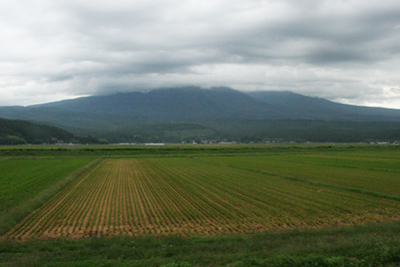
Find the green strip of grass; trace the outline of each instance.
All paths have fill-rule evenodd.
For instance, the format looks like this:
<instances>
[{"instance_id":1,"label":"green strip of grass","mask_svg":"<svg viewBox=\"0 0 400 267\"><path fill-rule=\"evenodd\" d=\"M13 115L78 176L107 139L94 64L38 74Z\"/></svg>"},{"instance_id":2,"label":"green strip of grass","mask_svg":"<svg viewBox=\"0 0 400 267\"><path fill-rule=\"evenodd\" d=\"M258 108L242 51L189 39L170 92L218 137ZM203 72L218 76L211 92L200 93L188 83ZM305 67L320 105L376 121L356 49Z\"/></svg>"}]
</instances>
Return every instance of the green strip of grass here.
<instances>
[{"instance_id":1,"label":"green strip of grass","mask_svg":"<svg viewBox=\"0 0 400 267\"><path fill-rule=\"evenodd\" d=\"M68 239L42 240L32 240L22 243L9 240L0 242L0 266L170 266L293 266L400 266L400 223L393 223L314 230L272 232L250 235L237 235L218 237L194 237L190 238L174 237L153 238L149 237L133 238L122 237L118 238L93 238L72 240Z\"/></svg>"},{"instance_id":2,"label":"green strip of grass","mask_svg":"<svg viewBox=\"0 0 400 267\"><path fill-rule=\"evenodd\" d=\"M112 157L127 156L137 157L148 156L166 156L203 155L216 155L220 154L225 155L230 154L234 155L238 154L277 153L287 153L285 152L303 153L321 151L330 151L334 152L347 151L359 152L360 151L399 151L399 146L390 146L366 145L360 144L352 145L336 144L338 145L324 144L301 144L297 145L283 144L254 144L250 145L246 144L218 145L180 145L173 144L162 146L146 146L136 145L138 146L95 145L61 146L53 146L49 145L35 146L0 146L0 156L7 157L18 157L23 156L27 157L60 156L108 156Z\"/></svg>"}]
</instances>

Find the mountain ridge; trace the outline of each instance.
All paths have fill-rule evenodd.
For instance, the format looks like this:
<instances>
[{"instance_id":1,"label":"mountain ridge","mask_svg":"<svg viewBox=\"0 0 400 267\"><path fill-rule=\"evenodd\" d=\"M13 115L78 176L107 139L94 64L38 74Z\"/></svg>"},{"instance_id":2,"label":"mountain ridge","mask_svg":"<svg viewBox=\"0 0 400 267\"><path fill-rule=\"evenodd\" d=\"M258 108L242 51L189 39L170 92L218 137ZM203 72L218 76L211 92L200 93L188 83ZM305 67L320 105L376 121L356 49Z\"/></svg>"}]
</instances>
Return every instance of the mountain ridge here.
<instances>
[{"instance_id":1,"label":"mountain ridge","mask_svg":"<svg viewBox=\"0 0 400 267\"><path fill-rule=\"evenodd\" d=\"M184 88L173 88L157 89L147 92L140 92L118 93L105 96L94 96L62 101L39 105L30 106L34 108L57 108L77 112L105 113L122 114L139 117L158 118L164 118L166 113L168 117L181 118L215 118L252 117L257 118L259 111L276 113L270 109L261 101L256 100L252 97L235 90L226 88L222 88L202 89L194 87L186 87Z\"/></svg>"},{"instance_id":2,"label":"mountain ridge","mask_svg":"<svg viewBox=\"0 0 400 267\"><path fill-rule=\"evenodd\" d=\"M216 87L209 89L203 89L196 87L184 87L182 88L171 88L157 89L146 92L134 92L84 97L24 107L0 107L0 116L16 119L20 119L21 113L26 113L24 118L28 118L27 113L40 111L57 112L67 112L93 114L115 114L132 117L154 119L172 119L208 118L213 119L217 118L276 119L311 119L357 121L400 121L400 110L383 108L357 106L337 103L321 98L310 97L287 91L272 91L242 92L226 87Z\"/></svg>"}]
</instances>

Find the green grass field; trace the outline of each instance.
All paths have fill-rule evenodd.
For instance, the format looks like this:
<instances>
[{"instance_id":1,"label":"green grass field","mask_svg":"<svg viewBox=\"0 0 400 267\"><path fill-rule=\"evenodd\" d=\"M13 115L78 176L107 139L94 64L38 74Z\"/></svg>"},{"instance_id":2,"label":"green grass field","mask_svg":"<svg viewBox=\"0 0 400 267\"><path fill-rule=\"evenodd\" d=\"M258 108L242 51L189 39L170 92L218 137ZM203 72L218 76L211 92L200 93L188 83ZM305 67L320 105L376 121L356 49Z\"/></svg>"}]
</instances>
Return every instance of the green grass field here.
<instances>
[{"instance_id":1,"label":"green grass field","mask_svg":"<svg viewBox=\"0 0 400 267\"><path fill-rule=\"evenodd\" d=\"M36 147L38 156L30 148L24 156L22 148L15 148L14 154L0 159L0 169L3 216L10 211L24 209L13 220L9 220L0 245L0 266L22 266L31 261L40 266L76 266L399 266L400 256L400 174L400 148L364 146L320 146L291 146L216 146L148 148L91 147L56 150L57 155L49 156L52 149ZM10 154L10 147L0 153ZM37 197L48 191L48 197ZM103 155L103 159L90 157ZM82 155L86 157L77 157L70 154ZM0 218L3 225L6 217ZM112 256L107 250L116 252Z\"/></svg>"}]
</instances>

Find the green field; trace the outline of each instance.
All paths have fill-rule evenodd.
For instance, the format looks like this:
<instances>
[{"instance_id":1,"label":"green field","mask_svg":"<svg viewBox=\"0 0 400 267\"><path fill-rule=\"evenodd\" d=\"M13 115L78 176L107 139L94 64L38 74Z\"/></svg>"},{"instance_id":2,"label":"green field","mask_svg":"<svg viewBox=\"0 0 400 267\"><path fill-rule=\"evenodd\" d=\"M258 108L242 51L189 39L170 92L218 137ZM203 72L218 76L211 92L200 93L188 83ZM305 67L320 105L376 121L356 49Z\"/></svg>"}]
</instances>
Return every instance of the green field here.
<instances>
[{"instance_id":1,"label":"green field","mask_svg":"<svg viewBox=\"0 0 400 267\"><path fill-rule=\"evenodd\" d=\"M0 244L0 264L15 263L18 257L9 250L20 251L14 240L22 240L27 244L38 244L36 240L51 239L62 240L59 246L66 244L73 238L80 238L74 244L89 242L107 243L109 239L137 243L162 237L165 243L177 242L173 246L198 238L206 251L207 241L225 244L227 250L236 252L223 259L214 254L207 264L194 256L184 257L175 251L169 260L159 255L152 261L143 253L138 256L130 249L129 266L156 266L167 263L188 261L195 266L221 266L236 262L238 266L253 266L243 263L252 256L260 264L266 264L272 255L255 247L272 233L276 233L278 240L285 235L301 237L301 231L315 242L327 247L325 251L318 251L321 262L327 257L344 256L336 261L348 265L311 265L316 266L349 266L349 258L366 257L367 254L380 255L383 243L395 252L400 242L399 228L400 212L400 147L339 146L278 147L274 146L185 147L169 146L162 148L117 148L97 147L56 150L57 155L49 156L53 150L36 148L38 157L31 148L24 157L22 149L14 151L14 155L0 158L1 204L3 215L0 220L4 224L8 212L23 209L25 213L19 213L3 230L3 240ZM328 233L313 229L331 229L330 235L335 235L344 227L360 227L348 232L349 237L342 237L343 246L350 248L347 252L337 244L334 252L328 251L328 246L320 239ZM380 244L370 244L374 238L367 230L384 232L384 228L391 229L388 239L377 238ZM281 254L286 252L299 259L313 250L292 249L280 249ZM246 248L243 253L233 247L235 238L241 238L255 249ZM98 255L100 263L115 263L111 256ZM87 257L81 254L81 261L93 259L93 253L87 250ZM352 266L370 266L358 260L351 262ZM133 255L141 259L142 265L133 262ZM101 154L105 151L102 158L87 157ZM50 192L47 197L39 198L44 192ZM84 157L70 156L76 153ZM380 251L371 252L372 247Z\"/></svg>"},{"instance_id":2,"label":"green field","mask_svg":"<svg viewBox=\"0 0 400 267\"><path fill-rule=\"evenodd\" d=\"M327 184L343 187L342 189L355 188L398 196L400 195L400 154L392 152L388 153L367 152L363 153L321 153L286 155L288 154L276 155L248 156L222 157L210 157L205 159L222 165L255 171L260 171L266 174L274 175L278 177L290 179L290 178L305 181L312 181L319 182L320 185Z\"/></svg>"}]
</instances>

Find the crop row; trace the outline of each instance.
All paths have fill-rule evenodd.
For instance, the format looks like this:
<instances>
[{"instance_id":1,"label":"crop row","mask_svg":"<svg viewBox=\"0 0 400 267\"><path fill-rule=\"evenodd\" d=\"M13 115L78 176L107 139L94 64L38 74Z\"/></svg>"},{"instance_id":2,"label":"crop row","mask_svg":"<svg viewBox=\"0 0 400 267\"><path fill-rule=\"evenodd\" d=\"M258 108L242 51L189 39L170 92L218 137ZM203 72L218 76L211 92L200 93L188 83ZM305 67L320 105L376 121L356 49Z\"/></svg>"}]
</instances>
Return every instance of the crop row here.
<instances>
[{"instance_id":1,"label":"crop row","mask_svg":"<svg viewBox=\"0 0 400 267\"><path fill-rule=\"evenodd\" d=\"M31 237L83 237L93 235L212 235L236 233L248 233L276 229L364 223L374 221L398 220L399 204L395 202L289 180L277 177L188 158L148 158L146 159L107 159L102 162L25 219L8 233L7 237L24 239Z\"/></svg>"}]
</instances>

